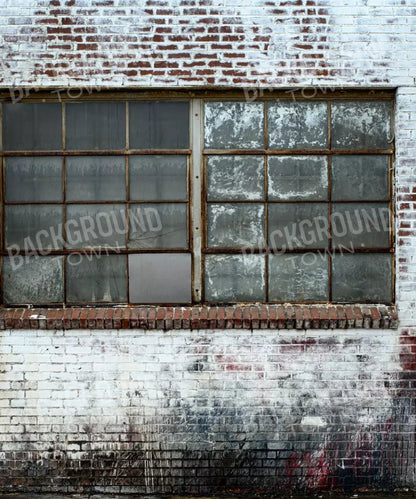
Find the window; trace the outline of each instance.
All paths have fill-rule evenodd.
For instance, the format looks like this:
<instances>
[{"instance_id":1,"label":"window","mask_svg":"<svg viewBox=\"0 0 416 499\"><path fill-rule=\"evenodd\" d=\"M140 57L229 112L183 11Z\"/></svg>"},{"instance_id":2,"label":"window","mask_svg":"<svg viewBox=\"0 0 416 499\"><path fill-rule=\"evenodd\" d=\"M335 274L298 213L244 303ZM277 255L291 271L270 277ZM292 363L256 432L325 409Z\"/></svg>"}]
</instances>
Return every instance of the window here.
<instances>
[{"instance_id":1,"label":"window","mask_svg":"<svg viewBox=\"0 0 416 499\"><path fill-rule=\"evenodd\" d=\"M212 94L208 97L161 99L147 100L139 96L111 101L102 96L81 101L2 103L3 214L2 235L2 300L5 305L113 304L268 303L393 303L394 243L392 225L392 98L388 93L367 96L295 100L271 96L250 103L240 96Z\"/></svg>"}]
</instances>

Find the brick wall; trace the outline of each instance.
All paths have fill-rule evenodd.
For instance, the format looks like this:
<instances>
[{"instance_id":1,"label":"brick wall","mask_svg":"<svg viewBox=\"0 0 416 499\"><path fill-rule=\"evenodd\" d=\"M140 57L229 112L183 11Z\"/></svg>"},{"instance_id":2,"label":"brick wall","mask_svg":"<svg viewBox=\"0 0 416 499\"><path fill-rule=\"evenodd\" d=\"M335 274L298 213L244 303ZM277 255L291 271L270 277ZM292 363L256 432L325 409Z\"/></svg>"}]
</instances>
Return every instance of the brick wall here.
<instances>
[{"instance_id":1,"label":"brick wall","mask_svg":"<svg viewBox=\"0 0 416 499\"><path fill-rule=\"evenodd\" d=\"M251 98L261 87L294 88L303 95L313 95L316 87L347 88L396 87L396 241L397 259L396 294L400 325L398 330L335 329L310 331L278 330L171 331L117 330L6 330L0 332L0 487L4 490L98 490L141 493L302 492L341 490L415 488L415 379L416 363L415 270L416 248L415 181L416 96L415 3L410 0L322 0L270 1L142 0L2 0L0 7L0 85L16 100L41 88L53 88L75 97L96 87L246 87Z\"/></svg>"}]
</instances>

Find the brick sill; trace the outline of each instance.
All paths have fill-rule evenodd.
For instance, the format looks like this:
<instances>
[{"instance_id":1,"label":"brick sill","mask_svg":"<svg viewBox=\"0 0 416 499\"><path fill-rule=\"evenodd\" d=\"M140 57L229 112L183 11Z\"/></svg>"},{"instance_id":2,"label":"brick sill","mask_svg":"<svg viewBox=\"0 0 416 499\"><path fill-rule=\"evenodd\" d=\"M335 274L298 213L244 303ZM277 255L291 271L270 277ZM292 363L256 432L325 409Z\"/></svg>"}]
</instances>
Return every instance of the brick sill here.
<instances>
[{"instance_id":1,"label":"brick sill","mask_svg":"<svg viewBox=\"0 0 416 499\"><path fill-rule=\"evenodd\" d=\"M237 305L235 306L205 306L175 307L153 306L120 307L44 308L6 308L0 310L0 329L52 329L56 330L81 329L143 329L147 330L158 329L164 330L179 329L195 330L202 329L339 329L357 328L376 329L396 329L398 325L397 311L395 306L369 305Z\"/></svg>"}]
</instances>

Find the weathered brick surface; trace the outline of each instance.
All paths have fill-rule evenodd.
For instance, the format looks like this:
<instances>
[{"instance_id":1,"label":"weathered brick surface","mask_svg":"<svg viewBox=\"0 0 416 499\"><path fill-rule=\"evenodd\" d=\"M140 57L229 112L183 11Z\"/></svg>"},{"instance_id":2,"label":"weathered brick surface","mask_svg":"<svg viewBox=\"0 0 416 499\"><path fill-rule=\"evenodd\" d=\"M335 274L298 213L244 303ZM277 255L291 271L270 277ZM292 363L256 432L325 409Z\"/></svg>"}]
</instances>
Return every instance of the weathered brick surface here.
<instances>
[{"instance_id":1,"label":"weathered brick surface","mask_svg":"<svg viewBox=\"0 0 416 499\"><path fill-rule=\"evenodd\" d=\"M3 490L113 492L144 494L211 494L304 493L416 487L415 451L416 257L416 94L415 5L413 0L294 0L284 1L138 0L3 0L0 4L0 87L16 101L39 88L53 88L56 96L76 99L96 88L124 88L245 87L248 100L273 88L287 89L292 98L313 96L318 88L329 94L333 89L397 87L395 119L396 310L369 306L305 307L168 308L0 310L0 485Z\"/></svg>"},{"instance_id":2,"label":"weathered brick surface","mask_svg":"<svg viewBox=\"0 0 416 499\"><path fill-rule=\"evenodd\" d=\"M270 85L284 87L297 85L372 86L377 85L410 86L414 84L415 68L415 6L412 0L389 0L365 2L358 0L340 1L336 0L242 1L218 2L211 0L153 1L112 0L101 2L90 0L2 0L0 7L0 49L3 65L0 81L5 86L32 86L80 87L93 85L114 87L127 86L193 86L220 85L245 86ZM83 90L74 89L69 93L74 97Z\"/></svg>"},{"instance_id":3,"label":"weathered brick surface","mask_svg":"<svg viewBox=\"0 0 416 499\"><path fill-rule=\"evenodd\" d=\"M369 330L257 330L252 333L245 330L202 331L197 332L122 330L57 331L39 330L1 330L1 399L0 432L2 444L1 490L78 491L134 492L138 494L187 493L215 494L224 493L254 494L259 490L275 493L388 488L408 486L414 473L414 439L413 424L416 339L415 331Z\"/></svg>"},{"instance_id":4,"label":"weathered brick surface","mask_svg":"<svg viewBox=\"0 0 416 499\"><path fill-rule=\"evenodd\" d=\"M1 313L5 316L5 320L0 322L0 329L32 329L36 323L40 329L46 320L48 329L142 329L209 329L292 329L329 328L333 329L358 328L362 327L375 329L384 328L396 329L398 324L396 307L392 306L360 306L352 307L321 305L310 306L306 305L283 306L277 305L249 305L236 307L209 306L197 307L166 307L160 306L126 307L59 309L2 309ZM71 313L74 320L69 320ZM348 311L349 317L346 321Z\"/></svg>"}]
</instances>

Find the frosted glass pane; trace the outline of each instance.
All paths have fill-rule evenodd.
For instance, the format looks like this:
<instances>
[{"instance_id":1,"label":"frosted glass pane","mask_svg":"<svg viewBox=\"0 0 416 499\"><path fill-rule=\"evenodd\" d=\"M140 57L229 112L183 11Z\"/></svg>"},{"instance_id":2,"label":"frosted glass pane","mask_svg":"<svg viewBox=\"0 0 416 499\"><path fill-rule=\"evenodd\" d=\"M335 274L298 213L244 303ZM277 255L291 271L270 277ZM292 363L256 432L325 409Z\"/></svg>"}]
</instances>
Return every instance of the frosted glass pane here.
<instances>
[{"instance_id":1,"label":"frosted glass pane","mask_svg":"<svg viewBox=\"0 0 416 499\"><path fill-rule=\"evenodd\" d=\"M191 303L191 254L135 254L129 256L129 272L130 302L135 303Z\"/></svg>"},{"instance_id":2,"label":"frosted glass pane","mask_svg":"<svg viewBox=\"0 0 416 499\"><path fill-rule=\"evenodd\" d=\"M45 250L62 249L62 234L63 212L62 206L56 205L13 205L5 207L5 224L6 246L18 245L21 250L41 249Z\"/></svg>"},{"instance_id":3,"label":"frosted glass pane","mask_svg":"<svg viewBox=\"0 0 416 499\"><path fill-rule=\"evenodd\" d=\"M125 205L121 204L89 204L87 205L67 205L66 210L66 230L67 248L71 249L91 247L126 247L127 222Z\"/></svg>"},{"instance_id":4,"label":"frosted glass pane","mask_svg":"<svg viewBox=\"0 0 416 499\"><path fill-rule=\"evenodd\" d=\"M187 200L187 156L145 156L130 156L129 164L130 190L130 199L139 201L160 200Z\"/></svg>"},{"instance_id":5,"label":"frosted glass pane","mask_svg":"<svg viewBox=\"0 0 416 499\"><path fill-rule=\"evenodd\" d=\"M102 255L98 256L74 254L67 256L66 267L66 286L67 302L72 303L99 303L101 302L110 303L127 302L127 259L126 255Z\"/></svg>"},{"instance_id":6,"label":"frosted glass pane","mask_svg":"<svg viewBox=\"0 0 416 499\"><path fill-rule=\"evenodd\" d=\"M332 222L332 243L334 247L341 246L355 248L388 248L390 244L389 239L389 207L387 203L333 203L331 218Z\"/></svg>"},{"instance_id":7,"label":"frosted glass pane","mask_svg":"<svg viewBox=\"0 0 416 499\"><path fill-rule=\"evenodd\" d=\"M62 179L63 161L61 157L10 157L6 158L5 171L5 179L6 201L13 202L22 202L63 201Z\"/></svg>"},{"instance_id":8,"label":"frosted glass pane","mask_svg":"<svg viewBox=\"0 0 416 499\"><path fill-rule=\"evenodd\" d=\"M302 254L281 254L269 255L269 301L286 302L304 302L325 301L329 300L328 260L328 254L311 252Z\"/></svg>"},{"instance_id":9,"label":"frosted glass pane","mask_svg":"<svg viewBox=\"0 0 416 499\"><path fill-rule=\"evenodd\" d=\"M389 183L388 156L376 155L361 155L363 156L353 155L343 156L333 156L331 162L331 176L332 200L389 200Z\"/></svg>"},{"instance_id":10,"label":"frosted glass pane","mask_svg":"<svg viewBox=\"0 0 416 499\"><path fill-rule=\"evenodd\" d=\"M126 148L126 105L122 102L86 102L82 103L66 103L66 148L72 150L118 150Z\"/></svg>"},{"instance_id":11,"label":"frosted glass pane","mask_svg":"<svg viewBox=\"0 0 416 499\"><path fill-rule=\"evenodd\" d=\"M239 204L230 204L209 204L207 208L207 222L208 226L207 237L208 247L213 248L240 248L257 246L258 247L264 247L265 243L265 210L263 204L253 204L249 203Z\"/></svg>"},{"instance_id":12,"label":"frosted glass pane","mask_svg":"<svg viewBox=\"0 0 416 499\"><path fill-rule=\"evenodd\" d=\"M392 137L391 130L391 116L392 106L391 102L333 102L331 116L332 126L332 148L351 149L357 148L364 149L387 149L391 148Z\"/></svg>"},{"instance_id":13,"label":"frosted glass pane","mask_svg":"<svg viewBox=\"0 0 416 499\"><path fill-rule=\"evenodd\" d=\"M260 102L205 102L205 147L216 149L253 149L264 148L264 104Z\"/></svg>"},{"instance_id":14,"label":"frosted glass pane","mask_svg":"<svg viewBox=\"0 0 416 499\"><path fill-rule=\"evenodd\" d=\"M217 302L221 303L234 302L250 302L265 301L265 260L264 256L258 255L207 255L205 258L205 300L209 302Z\"/></svg>"},{"instance_id":15,"label":"frosted glass pane","mask_svg":"<svg viewBox=\"0 0 416 499\"><path fill-rule=\"evenodd\" d=\"M66 164L66 197L67 201L121 201L126 199L126 175L125 158L118 156L83 156L79 157L67 157Z\"/></svg>"},{"instance_id":16,"label":"frosted glass pane","mask_svg":"<svg viewBox=\"0 0 416 499\"><path fill-rule=\"evenodd\" d=\"M274 102L268 104L268 122L269 148L274 149L324 149L328 147L328 111L326 102Z\"/></svg>"},{"instance_id":17,"label":"frosted glass pane","mask_svg":"<svg viewBox=\"0 0 416 499\"><path fill-rule=\"evenodd\" d=\"M187 227L187 204L183 203L172 204L168 203L153 204L150 203L146 204L131 204L129 217L130 223L130 231L129 248L185 248L188 246Z\"/></svg>"},{"instance_id":18,"label":"frosted glass pane","mask_svg":"<svg viewBox=\"0 0 416 499\"><path fill-rule=\"evenodd\" d=\"M268 158L268 191L269 199L274 200L324 200L328 199L328 173L327 158L322 156L304 156L282 157L273 156Z\"/></svg>"},{"instance_id":19,"label":"frosted glass pane","mask_svg":"<svg viewBox=\"0 0 416 499\"><path fill-rule=\"evenodd\" d=\"M313 248L324 248L328 246L328 228L329 222L328 205L325 203L270 203L269 206L268 224L269 222L269 245L274 249L283 249L304 248L308 247Z\"/></svg>"},{"instance_id":20,"label":"frosted glass pane","mask_svg":"<svg viewBox=\"0 0 416 499\"><path fill-rule=\"evenodd\" d=\"M264 158L260 156L210 156L207 160L207 196L209 200L259 200L264 199Z\"/></svg>"},{"instance_id":21,"label":"frosted glass pane","mask_svg":"<svg viewBox=\"0 0 416 499\"><path fill-rule=\"evenodd\" d=\"M62 105L59 103L19 103L15 104L5 103L2 106L3 114L2 118L3 122L3 146L4 150L25 150L29 151L33 150L37 151L42 150L62 150Z\"/></svg>"},{"instance_id":22,"label":"frosted glass pane","mask_svg":"<svg viewBox=\"0 0 416 499\"><path fill-rule=\"evenodd\" d=\"M189 146L189 102L129 102L130 131L130 147L133 149L187 149Z\"/></svg>"},{"instance_id":23,"label":"frosted glass pane","mask_svg":"<svg viewBox=\"0 0 416 499\"><path fill-rule=\"evenodd\" d=\"M5 304L35 304L62 303L63 299L63 256L28 256L22 257L16 256L11 258L4 256L3 263L3 291Z\"/></svg>"},{"instance_id":24,"label":"frosted glass pane","mask_svg":"<svg viewBox=\"0 0 416 499\"><path fill-rule=\"evenodd\" d=\"M337 254L333 256L332 263L332 296L334 301L347 302L391 303L392 299L392 256L388 254L364 253L366 254Z\"/></svg>"}]
</instances>

